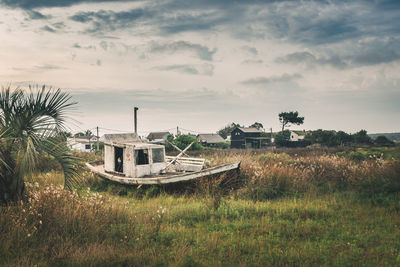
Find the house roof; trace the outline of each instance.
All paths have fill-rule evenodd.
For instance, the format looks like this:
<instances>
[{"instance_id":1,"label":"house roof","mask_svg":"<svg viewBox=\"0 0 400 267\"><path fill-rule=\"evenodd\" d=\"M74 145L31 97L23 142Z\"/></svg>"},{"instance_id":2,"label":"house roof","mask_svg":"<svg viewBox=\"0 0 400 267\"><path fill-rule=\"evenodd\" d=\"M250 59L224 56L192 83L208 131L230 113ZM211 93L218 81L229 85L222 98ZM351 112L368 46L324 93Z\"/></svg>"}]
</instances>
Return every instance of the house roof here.
<instances>
[{"instance_id":1,"label":"house roof","mask_svg":"<svg viewBox=\"0 0 400 267\"><path fill-rule=\"evenodd\" d=\"M248 127L250 128L244 127L238 127L238 129L245 133L262 133L262 131L256 128L252 128Z\"/></svg>"},{"instance_id":2,"label":"house roof","mask_svg":"<svg viewBox=\"0 0 400 267\"><path fill-rule=\"evenodd\" d=\"M88 136L80 136L74 137L72 138L83 140L91 140L96 138L96 136L92 135Z\"/></svg>"},{"instance_id":3,"label":"house roof","mask_svg":"<svg viewBox=\"0 0 400 267\"><path fill-rule=\"evenodd\" d=\"M211 133L212 134L199 134L197 137L197 139L201 142L211 143L215 143L224 142L224 140L219 134L215 134Z\"/></svg>"},{"instance_id":4,"label":"house roof","mask_svg":"<svg viewBox=\"0 0 400 267\"><path fill-rule=\"evenodd\" d=\"M68 142L73 143L80 143L85 144L93 142L98 140L97 139L96 136L92 135L93 136L87 136L71 137L67 138Z\"/></svg>"},{"instance_id":5,"label":"house roof","mask_svg":"<svg viewBox=\"0 0 400 267\"><path fill-rule=\"evenodd\" d=\"M165 135L169 135L171 133L167 132L151 132L147 137L147 139L151 140L158 139L163 139Z\"/></svg>"},{"instance_id":6,"label":"house roof","mask_svg":"<svg viewBox=\"0 0 400 267\"><path fill-rule=\"evenodd\" d=\"M101 141L104 141L104 143L109 144L117 143L121 144L142 142L138 135L134 133L123 133L119 134L105 134L101 137Z\"/></svg>"}]
</instances>

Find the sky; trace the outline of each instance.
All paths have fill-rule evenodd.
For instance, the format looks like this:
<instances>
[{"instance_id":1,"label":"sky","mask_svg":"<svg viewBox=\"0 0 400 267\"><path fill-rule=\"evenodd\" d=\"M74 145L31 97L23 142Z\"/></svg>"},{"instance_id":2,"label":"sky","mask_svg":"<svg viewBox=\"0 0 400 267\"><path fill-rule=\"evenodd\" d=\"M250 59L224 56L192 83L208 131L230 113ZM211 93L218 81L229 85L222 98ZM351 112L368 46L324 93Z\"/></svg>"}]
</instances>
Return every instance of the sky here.
<instances>
[{"instance_id":1,"label":"sky","mask_svg":"<svg viewBox=\"0 0 400 267\"><path fill-rule=\"evenodd\" d=\"M318 129L341 130L351 133L364 129L371 133L400 132L400 0L355 1L335 0L328 1L220 0L169 0L165 1L89 0L0 0L0 85L25 88L31 85L45 85L68 92L77 103L68 125L73 133L100 126L100 133L133 131L133 107L138 106L138 129L140 136L152 131L172 130L177 127L195 133L213 133L232 122L247 126L257 122L262 123L267 131L280 129L278 114L285 111L298 111L305 119L303 125L288 128L312 130Z\"/></svg>"}]
</instances>

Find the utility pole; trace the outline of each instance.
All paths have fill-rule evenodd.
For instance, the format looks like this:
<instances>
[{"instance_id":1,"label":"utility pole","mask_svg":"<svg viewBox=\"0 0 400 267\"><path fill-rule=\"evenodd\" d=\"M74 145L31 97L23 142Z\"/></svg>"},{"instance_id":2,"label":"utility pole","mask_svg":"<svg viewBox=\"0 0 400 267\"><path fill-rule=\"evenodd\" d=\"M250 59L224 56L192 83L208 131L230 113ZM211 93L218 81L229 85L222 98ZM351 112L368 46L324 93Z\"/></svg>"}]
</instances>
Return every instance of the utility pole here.
<instances>
[{"instance_id":1,"label":"utility pole","mask_svg":"<svg viewBox=\"0 0 400 267\"><path fill-rule=\"evenodd\" d=\"M137 136L137 112L139 108L138 107L134 107L134 131Z\"/></svg>"},{"instance_id":2,"label":"utility pole","mask_svg":"<svg viewBox=\"0 0 400 267\"><path fill-rule=\"evenodd\" d=\"M97 139L97 143L96 147L98 148L96 148L98 152L99 150L99 128L97 125L96 129L97 133L96 135Z\"/></svg>"}]
</instances>

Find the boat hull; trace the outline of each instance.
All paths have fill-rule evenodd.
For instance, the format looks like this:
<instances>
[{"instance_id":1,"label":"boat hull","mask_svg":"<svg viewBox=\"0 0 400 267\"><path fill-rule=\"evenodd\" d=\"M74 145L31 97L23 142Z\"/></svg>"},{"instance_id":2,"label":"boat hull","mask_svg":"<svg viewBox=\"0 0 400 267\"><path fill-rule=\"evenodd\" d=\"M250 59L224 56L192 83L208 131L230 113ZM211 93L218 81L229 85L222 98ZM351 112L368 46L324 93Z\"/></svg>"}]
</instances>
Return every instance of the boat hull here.
<instances>
[{"instance_id":1,"label":"boat hull","mask_svg":"<svg viewBox=\"0 0 400 267\"><path fill-rule=\"evenodd\" d=\"M161 175L154 177L143 177L139 178L131 177L127 177L105 172L104 169L104 165L98 162L90 162L85 164L89 169L103 178L116 182L123 184L135 185L148 184L166 184L187 181L195 179L212 175L219 174L233 170L239 170L240 166L240 162L231 163L218 166L194 172L190 172L174 174L169 174Z\"/></svg>"}]
</instances>

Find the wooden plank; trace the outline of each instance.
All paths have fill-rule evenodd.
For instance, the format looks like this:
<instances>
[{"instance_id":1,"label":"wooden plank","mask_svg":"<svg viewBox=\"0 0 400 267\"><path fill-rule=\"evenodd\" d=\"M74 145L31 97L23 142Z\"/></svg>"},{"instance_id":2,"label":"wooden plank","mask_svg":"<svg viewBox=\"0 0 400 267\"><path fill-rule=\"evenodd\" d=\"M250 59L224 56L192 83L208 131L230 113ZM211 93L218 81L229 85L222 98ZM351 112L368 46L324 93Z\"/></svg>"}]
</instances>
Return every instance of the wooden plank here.
<instances>
[{"instance_id":1,"label":"wooden plank","mask_svg":"<svg viewBox=\"0 0 400 267\"><path fill-rule=\"evenodd\" d=\"M201 158L194 158L184 157L180 157L177 159L182 159L196 161L205 161L205 159ZM165 156L166 159L171 160L175 158L176 157L170 156Z\"/></svg>"},{"instance_id":2,"label":"wooden plank","mask_svg":"<svg viewBox=\"0 0 400 267\"><path fill-rule=\"evenodd\" d=\"M183 155L193 144L195 142L193 142L190 144L182 151L171 161L167 164L167 166L161 171L165 170L176 161L176 159Z\"/></svg>"}]
</instances>

